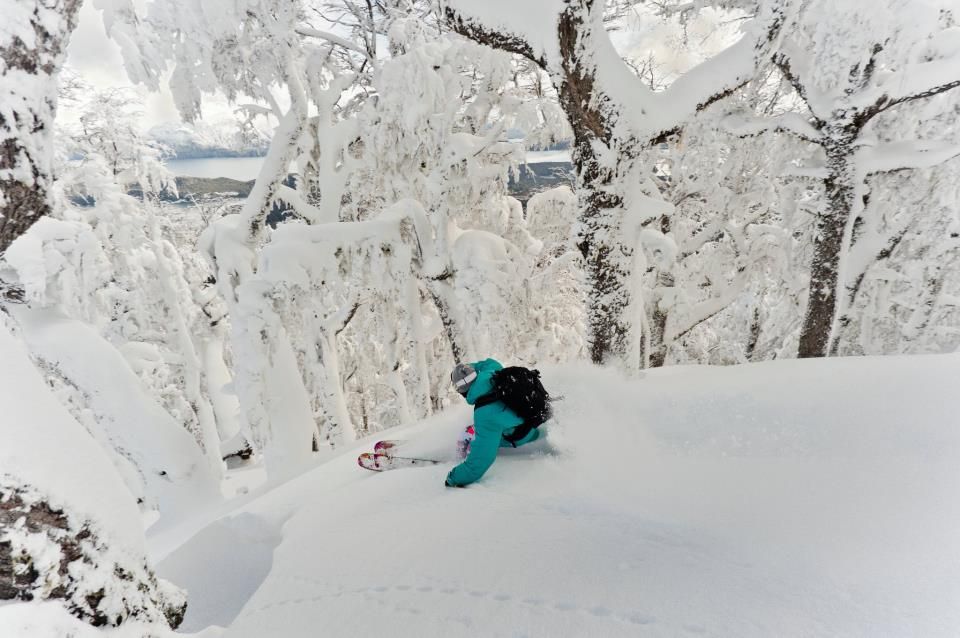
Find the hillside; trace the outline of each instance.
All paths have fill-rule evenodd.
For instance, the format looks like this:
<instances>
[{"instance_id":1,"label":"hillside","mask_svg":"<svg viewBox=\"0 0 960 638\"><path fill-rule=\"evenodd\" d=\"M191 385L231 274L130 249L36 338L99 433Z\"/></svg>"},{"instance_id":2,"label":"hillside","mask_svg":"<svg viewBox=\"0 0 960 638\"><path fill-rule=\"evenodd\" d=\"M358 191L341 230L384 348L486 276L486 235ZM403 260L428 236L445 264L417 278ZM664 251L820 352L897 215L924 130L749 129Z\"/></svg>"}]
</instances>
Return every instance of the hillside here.
<instances>
[{"instance_id":1,"label":"hillside","mask_svg":"<svg viewBox=\"0 0 960 638\"><path fill-rule=\"evenodd\" d=\"M960 623L960 503L956 498L960 440L956 386L960 355L775 362L730 368L684 367L653 371L634 381L586 365L545 371L548 385L563 398L544 445L504 453L481 483L462 490L442 486L449 465L376 474L357 468L355 455L374 441L365 441L281 486L263 487L170 553L170 537L152 539L162 575L191 591L184 631L206 629L204 637L397 636L950 636ZM387 435L409 440L405 454L450 456L451 442L471 414L464 407Z\"/></svg>"}]
</instances>

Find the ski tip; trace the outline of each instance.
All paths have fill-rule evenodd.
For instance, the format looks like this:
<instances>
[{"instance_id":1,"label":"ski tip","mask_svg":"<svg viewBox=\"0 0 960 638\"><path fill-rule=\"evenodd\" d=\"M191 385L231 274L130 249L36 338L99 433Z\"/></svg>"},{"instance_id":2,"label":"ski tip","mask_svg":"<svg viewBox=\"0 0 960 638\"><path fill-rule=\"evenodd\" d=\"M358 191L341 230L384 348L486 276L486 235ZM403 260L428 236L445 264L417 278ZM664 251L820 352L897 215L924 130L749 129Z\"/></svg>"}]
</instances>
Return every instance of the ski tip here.
<instances>
[{"instance_id":1,"label":"ski tip","mask_svg":"<svg viewBox=\"0 0 960 638\"><path fill-rule=\"evenodd\" d=\"M401 440L379 440L374 445L374 453L385 453L398 447L402 442Z\"/></svg>"},{"instance_id":2,"label":"ski tip","mask_svg":"<svg viewBox=\"0 0 960 638\"><path fill-rule=\"evenodd\" d=\"M384 462L388 459L385 455L367 452L362 454L358 458L358 464L361 468L373 471L383 471L387 468Z\"/></svg>"}]
</instances>

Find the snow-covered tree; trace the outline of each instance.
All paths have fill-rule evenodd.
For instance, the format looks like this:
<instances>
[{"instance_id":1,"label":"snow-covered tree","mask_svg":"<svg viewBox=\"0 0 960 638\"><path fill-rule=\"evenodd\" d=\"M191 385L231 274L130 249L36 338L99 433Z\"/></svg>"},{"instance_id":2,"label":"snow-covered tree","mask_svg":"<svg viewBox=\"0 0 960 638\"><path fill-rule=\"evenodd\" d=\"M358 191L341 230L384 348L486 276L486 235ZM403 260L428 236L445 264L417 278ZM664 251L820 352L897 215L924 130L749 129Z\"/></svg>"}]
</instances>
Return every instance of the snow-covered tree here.
<instances>
[{"instance_id":1,"label":"snow-covered tree","mask_svg":"<svg viewBox=\"0 0 960 638\"><path fill-rule=\"evenodd\" d=\"M51 209L49 194L52 182L53 122L57 104L58 74L63 64L69 39L76 23L81 0L59 0L55 2L25 2L9 3L5 6L4 27L0 33L0 76L5 92L0 113L0 255L36 221L49 213Z\"/></svg>"},{"instance_id":2,"label":"snow-covered tree","mask_svg":"<svg viewBox=\"0 0 960 638\"><path fill-rule=\"evenodd\" d=\"M159 509L161 516L181 512L216 497L216 480L222 468L218 430L211 398L218 390L208 380L204 350L210 331L185 275L184 261L166 233L155 194L172 178L160 167L156 149L146 144L136 130L131 102L112 93L93 95L79 111L82 130L60 136L64 155L79 155L81 160L57 163L59 178L54 187L56 212L35 225L6 251L6 261L20 283L23 299L30 307L15 311L32 354L65 405L105 448L145 510ZM84 347L99 354L102 369L111 371L108 385L125 387L125 398L101 385L106 379L90 373L82 364ZM135 183L145 194L142 202L125 192Z\"/></svg>"},{"instance_id":3,"label":"snow-covered tree","mask_svg":"<svg viewBox=\"0 0 960 638\"><path fill-rule=\"evenodd\" d=\"M243 105L247 114L271 117L278 127L260 175L240 214L215 221L200 244L211 263L219 289L229 308L239 394L251 438L263 448L273 446L272 459L305 460L315 440L336 442L353 437L356 423L362 432L427 414L447 393L445 377L453 360L479 356L479 352L517 352L522 331L517 329L529 308L522 283L540 244L526 231L520 204L506 197L507 173L519 158L517 146L506 141L504 131L522 102L510 58L461 40L435 39L422 17L407 12L341 2L325 3L320 13L270 3L200 24L195 9L159 1L152 4L144 20L152 43L174 27L198 32L196 44L175 43L153 49L181 66L201 59L201 71L191 66L191 85L172 84L188 117L195 115L201 92L218 88L229 96L247 94L267 106ZM319 253L295 269L282 251L291 235L265 227L265 216L278 200L289 206L297 222L323 228L324 241L315 240ZM473 266L472 251L483 243L502 254L498 289L484 283L481 276L457 277L458 262ZM402 243L381 221L399 200L404 211L424 209ZM354 24L350 37L322 30L323 18L333 15L340 24ZM261 55L269 59L239 71L233 62ZM439 318L449 353L438 347L433 318ZM377 38L385 38L390 57L376 58ZM135 23L128 18L113 25L121 36ZM286 179L291 162L298 176L292 187ZM275 83L287 91L285 101L272 94ZM271 399L281 387L288 390L285 402ZM225 48L204 48L210 40L227 43ZM410 94L418 94L418 109L411 109ZM415 235L415 247L403 242ZM293 274L308 271L308 280Z\"/></svg>"},{"instance_id":4,"label":"snow-covered tree","mask_svg":"<svg viewBox=\"0 0 960 638\"><path fill-rule=\"evenodd\" d=\"M650 168L638 165L639 153L669 138L687 119L753 78L758 60L782 23L778 11L764 13L746 25L741 40L679 77L665 90L655 94L633 72L615 50L605 26L607 3L590 0L570 0L563 2L526 3L520 11L514 3L501 2L473 3L448 1L446 11L449 24L459 32L482 43L522 55L542 68L550 78L575 137L574 152L580 213L580 246L589 283L588 314L591 359L599 363L611 358L625 359L629 369L641 365L636 356L641 335L631 312L637 290L635 264L639 230L644 228L650 241L658 231L651 224L670 209L650 176Z\"/></svg>"},{"instance_id":5,"label":"snow-covered tree","mask_svg":"<svg viewBox=\"0 0 960 638\"><path fill-rule=\"evenodd\" d=\"M866 205L870 177L884 172L927 167L957 155L956 141L939 139L936 134L925 139L878 138L877 124L887 112L915 108L917 103L960 86L955 19L949 3L914 6L898 2L854 3L842 7L819 1L786 6L781 36L771 52L771 60L794 91L800 108L746 127L777 129L814 145L820 157L804 163L807 174L816 178L823 193L823 205L817 214L812 240L809 293L799 341L799 357L824 356L838 351L838 331L853 320L849 313L866 268L887 253L899 235L898 224L885 224Z\"/></svg>"},{"instance_id":6,"label":"snow-covered tree","mask_svg":"<svg viewBox=\"0 0 960 638\"><path fill-rule=\"evenodd\" d=\"M48 389L24 350L8 329L6 315L0 314L0 351L3 361L0 371L0 396L6 412L0 426L5 444L0 451L0 571L0 600L42 601L57 600L72 614L94 626L118 625L131 618L160 627L180 625L186 605L182 592L156 577L146 561L141 519L131 494L124 487L121 477L95 441L64 409Z\"/></svg>"},{"instance_id":7,"label":"snow-covered tree","mask_svg":"<svg viewBox=\"0 0 960 638\"><path fill-rule=\"evenodd\" d=\"M74 615L94 625L119 624L132 616L151 623L179 625L185 606L180 593L156 579L146 562L140 519L133 498L100 449L51 396L22 348L9 334L11 303L23 293L8 294L7 287L22 285L4 265L4 293L0 300L0 350L3 354L2 402L6 412L2 424L4 441L0 490L0 595L3 600L59 600ZM3 5L4 24L0 31L0 81L5 89L0 98L0 258L34 225L52 212L53 120L57 103L57 75L62 65L69 37L76 24L80 1L67 0L52 2L8 2Z\"/></svg>"},{"instance_id":8,"label":"snow-covered tree","mask_svg":"<svg viewBox=\"0 0 960 638\"><path fill-rule=\"evenodd\" d=\"M855 226L848 260L850 280L846 287L847 300L844 312L839 319L831 353L845 355L953 351L957 346L956 282L952 274L957 256L957 211L954 205L960 160L956 157L927 168L915 167L899 169L893 165L866 178L862 221ZM872 128L878 144L892 143L908 135L916 139L939 139L944 148L958 141L952 132L956 130L958 95L950 93L914 106L889 112L877 120Z\"/></svg>"}]
</instances>

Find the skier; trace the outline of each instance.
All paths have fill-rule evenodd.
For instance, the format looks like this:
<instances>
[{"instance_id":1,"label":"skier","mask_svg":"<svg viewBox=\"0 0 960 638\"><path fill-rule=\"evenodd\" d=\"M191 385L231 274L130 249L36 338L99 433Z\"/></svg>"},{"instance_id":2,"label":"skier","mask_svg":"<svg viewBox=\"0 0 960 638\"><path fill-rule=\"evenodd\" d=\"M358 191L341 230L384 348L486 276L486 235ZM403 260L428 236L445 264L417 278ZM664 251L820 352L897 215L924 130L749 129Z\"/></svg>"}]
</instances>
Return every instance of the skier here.
<instances>
[{"instance_id":1,"label":"skier","mask_svg":"<svg viewBox=\"0 0 960 638\"><path fill-rule=\"evenodd\" d=\"M523 419L492 394L494 389L492 379L494 373L502 369L502 365L494 359L489 358L479 362L467 364L458 364L451 373L451 379L456 390L464 397L468 404L474 405L474 424L466 429L459 442L461 457L465 459L450 471L444 484L449 487L463 487L479 480L494 462L499 448L504 447L517 447L533 442L541 436L538 427L532 427L524 434ZM522 438L515 437L522 433Z\"/></svg>"}]
</instances>

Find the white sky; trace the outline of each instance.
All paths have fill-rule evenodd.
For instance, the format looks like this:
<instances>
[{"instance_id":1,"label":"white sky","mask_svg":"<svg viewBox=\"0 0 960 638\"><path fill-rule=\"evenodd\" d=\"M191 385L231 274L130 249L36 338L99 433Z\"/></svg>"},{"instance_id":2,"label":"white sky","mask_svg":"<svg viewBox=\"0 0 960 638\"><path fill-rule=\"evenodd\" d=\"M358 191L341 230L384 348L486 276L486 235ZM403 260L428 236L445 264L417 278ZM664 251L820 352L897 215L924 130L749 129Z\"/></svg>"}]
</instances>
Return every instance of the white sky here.
<instances>
[{"instance_id":1,"label":"white sky","mask_svg":"<svg viewBox=\"0 0 960 638\"><path fill-rule=\"evenodd\" d=\"M120 48L106 36L100 11L94 8L90 2L84 2L81 7L79 23L71 38L67 62L84 80L100 90L116 87L133 87L123 67ZM164 122L179 122L180 118L169 90L164 79L159 92L150 92L144 87L138 87L138 91L144 99L143 125L145 129ZM232 108L225 99L214 96L204 96L203 113L205 121L216 122L226 119L233 119Z\"/></svg>"}]
</instances>

